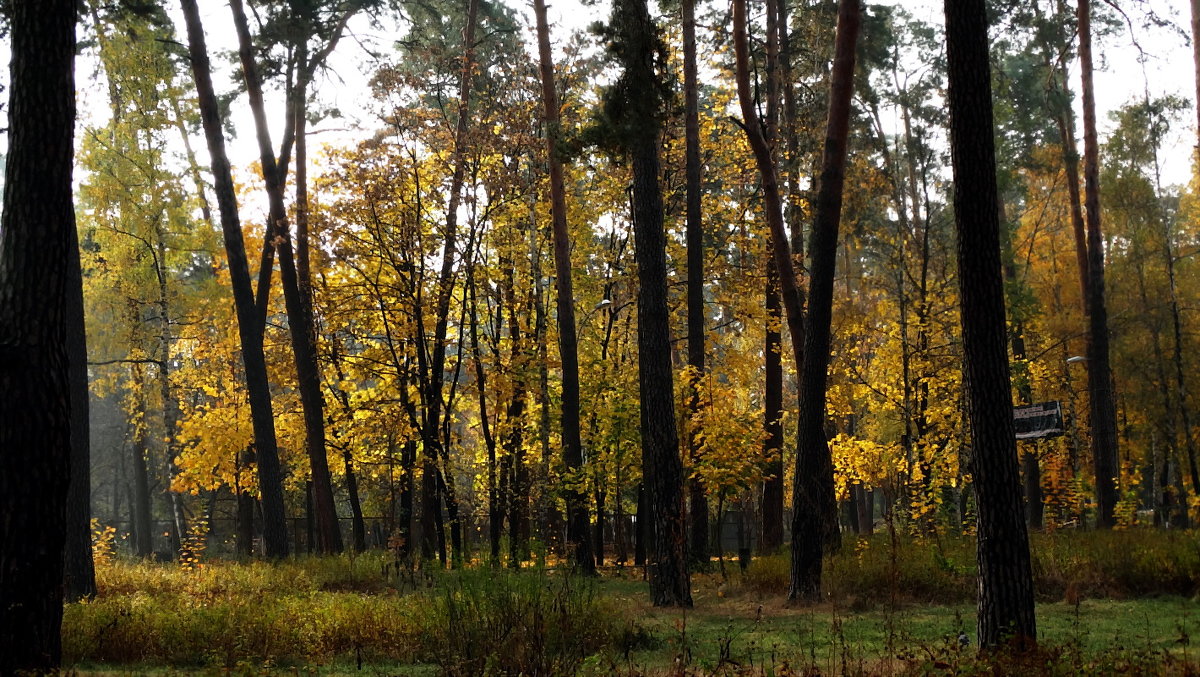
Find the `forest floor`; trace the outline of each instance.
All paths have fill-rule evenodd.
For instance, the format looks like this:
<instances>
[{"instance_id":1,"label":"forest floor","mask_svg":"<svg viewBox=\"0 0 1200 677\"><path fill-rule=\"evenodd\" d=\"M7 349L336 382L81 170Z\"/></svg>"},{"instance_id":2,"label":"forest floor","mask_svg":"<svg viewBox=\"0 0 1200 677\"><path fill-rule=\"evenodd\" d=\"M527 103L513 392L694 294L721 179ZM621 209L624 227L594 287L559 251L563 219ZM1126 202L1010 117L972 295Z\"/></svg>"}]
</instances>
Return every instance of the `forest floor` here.
<instances>
[{"instance_id":1,"label":"forest floor","mask_svg":"<svg viewBox=\"0 0 1200 677\"><path fill-rule=\"evenodd\" d=\"M790 675L889 674L1200 674L1200 647L1191 647L1191 636L1200 637L1200 542L1196 533L1144 531L1117 533L1061 533L1034 538L1034 566L1040 651L1031 655L980 655L975 648L973 539L872 537L847 542L840 553L826 560L826 601L816 606L788 606L786 557L757 557L744 572L731 560L692 577L694 608L685 610L653 608L639 568L608 568L593 582L565 576L550 567L513 570L477 566L451 572L397 572L386 552L340 557L301 557L277 563L208 560L192 565L136 563L115 559L99 565L97 599L67 606L63 629L65 666L84 674L459 674Z\"/></svg>"}]
</instances>

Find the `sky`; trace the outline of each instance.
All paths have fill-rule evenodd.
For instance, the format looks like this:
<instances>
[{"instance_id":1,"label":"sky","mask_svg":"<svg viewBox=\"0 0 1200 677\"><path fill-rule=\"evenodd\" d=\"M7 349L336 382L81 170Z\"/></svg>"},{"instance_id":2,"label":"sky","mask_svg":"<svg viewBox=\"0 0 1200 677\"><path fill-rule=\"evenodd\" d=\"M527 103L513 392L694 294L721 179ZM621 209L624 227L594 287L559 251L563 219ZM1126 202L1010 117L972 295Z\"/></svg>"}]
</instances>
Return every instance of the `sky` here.
<instances>
[{"instance_id":1,"label":"sky","mask_svg":"<svg viewBox=\"0 0 1200 677\"><path fill-rule=\"evenodd\" d=\"M1108 113L1149 93L1152 98L1172 93L1194 101L1195 93L1190 43L1180 31L1188 30L1188 15L1181 15L1187 4L1155 0L1142 0L1148 7L1180 28L1175 31L1136 27L1133 37L1127 31L1097 38L1096 95L1101 141L1111 127ZM387 53L396 35L382 34L363 21L353 22L351 36L343 40L335 53L326 82L318 83L323 101L340 109L346 117L324 121L312 128L314 146L329 142L348 142L363 133L355 128L373 128L374 109L366 86L373 66L365 48ZM1166 184L1186 184L1190 174L1191 148L1195 143L1194 114L1181 120L1164 153L1163 175ZM607 14L607 2L598 2L589 7L576 0L551 0L548 12L556 42L563 40L570 30L581 29ZM211 52L234 49L232 23L226 1L206 0L200 3ZM245 100L234 106L233 122L238 134L229 145L233 163L244 167L257 159L252 120ZM935 25L942 24L942 4L936 0L884 0L882 4L903 5L914 17ZM79 77L82 101L104 101L103 86L92 79L95 66L81 63ZM279 93L268 92L268 118L277 137L282 126L282 102ZM529 26L527 41L533 44L532 11L527 0L509 0ZM90 125L102 120L105 113L103 105L93 107L83 102L81 112ZM234 76L230 65L215 75L219 89ZM1078 92L1080 79L1077 62L1071 68L1071 85ZM1130 10L1130 18L1139 25L1142 12ZM214 57L214 66L228 62ZM1135 39L1142 52L1134 46Z\"/></svg>"}]
</instances>

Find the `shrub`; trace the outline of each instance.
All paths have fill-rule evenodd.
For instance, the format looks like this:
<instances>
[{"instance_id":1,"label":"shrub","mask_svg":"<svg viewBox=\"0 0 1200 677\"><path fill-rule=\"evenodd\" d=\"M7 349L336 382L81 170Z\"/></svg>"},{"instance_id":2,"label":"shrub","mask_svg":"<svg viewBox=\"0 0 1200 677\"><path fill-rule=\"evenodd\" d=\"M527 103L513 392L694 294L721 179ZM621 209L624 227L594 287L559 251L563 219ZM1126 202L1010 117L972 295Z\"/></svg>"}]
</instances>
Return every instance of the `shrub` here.
<instances>
[{"instance_id":1,"label":"shrub","mask_svg":"<svg viewBox=\"0 0 1200 677\"><path fill-rule=\"evenodd\" d=\"M604 648L620 636L612 614L606 614L596 597L594 582L570 576L550 576L537 572L513 572L474 568L445 576L429 593L428 613L420 619L420 632L435 662L449 675L572 675L586 658Z\"/></svg>"}]
</instances>

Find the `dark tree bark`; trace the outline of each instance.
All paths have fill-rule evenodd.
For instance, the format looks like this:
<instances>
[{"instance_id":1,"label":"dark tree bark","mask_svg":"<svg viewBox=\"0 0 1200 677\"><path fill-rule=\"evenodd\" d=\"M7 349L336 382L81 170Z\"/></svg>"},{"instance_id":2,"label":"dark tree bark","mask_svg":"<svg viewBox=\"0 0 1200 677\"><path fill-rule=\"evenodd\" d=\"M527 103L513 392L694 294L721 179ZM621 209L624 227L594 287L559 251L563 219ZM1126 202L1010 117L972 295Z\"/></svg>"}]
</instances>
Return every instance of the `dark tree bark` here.
<instances>
[{"instance_id":1,"label":"dark tree bark","mask_svg":"<svg viewBox=\"0 0 1200 677\"><path fill-rule=\"evenodd\" d=\"M958 265L964 357L964 381L967 385L973 459L972 470L978 505L978 639L981 646L994 646L1011 637L1027 643L1036 641L1031 567L1015 444L1000 253L998 202L985 0L945 0L952 161L955 181L954 207L958 244Z\"/></svg>"},{"instance_id":2,"label":"dark tree bark","mask_svg":"<svg viewBox=\"0 0 1200 677\"><path fill-rule=\"evenodd\" d=\"M649 509L646 495L645 482L638 483L636 495L637 499L635 514L635 527L634 560L635 566L645 566L647 561L648 541L650 537L649 520Z\"/></svg>"},{"instance_id":3,"label":"dark tree bark","mask_svg":"<svg viewBox=\"0 0 1200 677\"><path fill-rule=\"evenodd\" d=\"M556 305L559 332L559 346L562 375L562 393L561 414L563 463L569 473L578 476L584 472L580 431L578 346L576 332L569 233L567 227L563 169L558 149L560 130L558 97L555 86L545 0L535 0L534 7L536 16L544 117L547 130L546 138L550 179L553 249L555 263ZM564 490L567 507L567 539L572 565L583 573L592 575L595 566L592 549L587 534L589 520L588 507L584 496L572 483Z\"/></svg>"},{"instance_id":4,"label":"dark tree bark","mask_svg":"<svg viewBox=\"0 0 1200 677\"><path fill-rule=\"evenodd\" d=\"M768 226L773 266L768 266L769 275L773 272L779 287L778 296L782 304L790 335L794 360L797 365L803 365L804 334L803 293L798 281L784 221L776 166L762 121L758 117L751 88L745 0L733 0L733 41L735 56L735 73L744 129L751 146L761 178L765 214ZM772 465L779 470L778 480L770 480L765 487L764 502L769 498L781 512L782 490L782 448L780 447L780 460ZM772 368L776 365L767 363L767 379L775 379L777 374L780 382L777 407L782 408L782 362L776 370ZM776 398L773 381L768 388L771 399L767 404L768 432L772 408ZM770 508L764 507L764 524L775 517ZM780 514L779 543L782 544L782 516ZM774 301L768 291L768 303ZM778 439L782 440L781 430Z\"/></svg>"},{"instance_id":5,"label":"dark tree bark","mask_svg":"<svg viewBox=\"0 0 1200 677\"><path fill-rule=\"evenodd\" d=\"M785 442L782 419L783 413L782 312L778 268L773 259L767 264L768 272L766 286L766 306L768 325L765 339L764 364L764 429L766 434L763 443L767 460L765 471L768 477L764 481L761 506L763 531L760 549L764 552L772 552L782 547L784 539L784 476L783 447Z\"/></svg>"},{"instance_id":6,"label":"dark tree bark","mask_svg":"<svg viewBox=\"0 0 1200 677\"><path fill-rule=\"evenodd\" d=\"M799 439L794 487L795 503L792 526L792 576L790 598L816 602L820 597L821 562L824 551L840 545L834 489L832 459L825 432L825 419L834 278L837 254L856 47L859 30L861 8L859 0L840 0L830 90L830 100L819 192L816 199L814 224L810 244L810 279L803 365L800 380Z\"/></svg>"},{"instance_id":7,"label":"dark tree bark","mask_svg":"<svg viewBox=\"0 0 1200 677\"><path fill-rule=\"evenodd\" d=\"M424 456L422 490L423 540L427 540L425 525L433 526L431 521L435 516L440 519L440 499L436 477L439 460L442 453L440 431L442 426L443 390L450 303L454 288L456 244L458 232L458 209L461 202L461 191L465 178L465 156L475 58L475 34L479 0L468 0L463 35L464 51L459 79L459 96L452 157L452 173L443 239L442 262L437 284L434 334L429 362L424 385L424 420L422 424L422 443Z\"/></svg>"},{"instance_id":8,"label":"dark tree bark","mask_svg":"<svg viewBox=\"0 0 1200 677\"><path fill-rule=\"evenodd\" d=\"M0 675L56 672L61 659L60 631L63 607L63 570L71 448L70 357L68 326L82 318L67 318L73 267L79 269L72 195L73 135L75 121L74 74L76 3L70 0L18 0L8 4L11 55L9 94L8 146L0 234Z\"/></svg>"},{"instance_id":9,"label":"dark tree bark","mask_svg":"<svg viewBox=\"0 0 1200 677\"><path fill-rule=\"evenodd\" d=\"M658 69L665 66L665 48L644 0L616 0L609 26L614 37L613 50L624 72L608 94L608 108L619 128L619 136L632 165L635 256L638 272L638 334L640 418L643 475L652 533L646 561L652 601L655 606L692 606L687 558L687 530L685 525L683 475L674 404L664 225L658 150L665 88Z\"/></svg>"},{"instance_id":10,"label":"dark tree bark","mask_svg":"<svg viewBox=\"0 0 1200 677\"><path fill-rule=\"evenodd\" d=\"M686 197L687 299L689 385L687 396L688 444L692 465L700 461L703 430L691 419L701 408L698 385L705 372L705 338L703 225L701 207L701 166L696 38L695 33L695 0L682 0L684 63ZM709 517L706 490L698 476L694 475L689 479L690 557L696 563L707 563L709 559Z\"/></svg>"},{"instance_id":11,"label":"dark tree bark","mask_svg":"<svg viewBox=\"0 0 1200 677\"><path fill-rule=\"evenodd\" d=\"M1030 530L1039 530L1043 527L1044 507L1039 459L1035 445L1031 444L1020 454L1021 462L1021 473L1023 481L1026 521ZM1023 323L1014 323L1010 339L1013 361L1025 368L1027 361ZM1019 400L1022 405L1032 404L1032 393L1027 374L1016 383Z\"/></svg>"},{"instance_id":12,"label":"dark tree bark","mask_svg":"<svg viewBox=\"0 0 1200 677\"><path fill-rule=\"evenodd\" d=\"M763 127L756 110L750 82L750 60L747 31L745 0L733 0L733 43L735 54L735 73L744 129L752 149L761 178L765 214L772 246L772 255L778 271L781 295L796 364L803 365L803 340L804 334L803 293L797 278L784 221L776 167Z\"/></svg>"},{"instance_id":13,"label":"dark tree bark","mask_svg":"<svg viewBox=\"0 0 1200 677\"><path fill-rule=\"evenodd\" d=\"M1084 137L1084 173L1088 255L1088 278L1087 293L1088 327L1087 355L1091 445L1094 468L1098 528L1110 528L1115 525L1114 511L1117 501L1118 446L1115 399L1110 368L1108 323L1105 296L1104 254L1101 227L1099 173L1099 152L1096 127L1090 18L1090 0L1079 0L1078 15L1082 85Z\"/></svg>"},{"instance_id":14,"label":"dark tree bark","mask_svg":"<svg viewBox=\"0 0 1200 677\"><path fill-rule=\"evenodd\" d=\"M286 308L305 426L305 443L312 480L317 549L325 554L342 552L343 545L334 502L326 448L324 410L324 401L320 381L320 369L317 359L315 329L311 309L301 291L283 193L286 169L276 159L267 126L259 76L245 14L241 0L232 0L230 4L239 41L239 54L254 120L260 153L260 164L269 203L269 229L273 232Z\"/></svg>"},{"instance_id":15,"label":"dark tree bark","mask_svg":"<svg viewBox=\"0 0 1200 677\"><path fill-rule=\"evenodd\" d=\"M73 251L75 255L69 257L65 312L70 370L71 442L71 476L67 504L67 530L64 565L64 590L67 601L73 602L92 597L97 593L91 539L91 503L89 399L86 335L82 281L78 252L78 238L76 232Z\"/></svg>"},{"instance_id":16,"label":"dark tree bark","mask_svg":"<svg viewBox=\"0 0 1200 677\"><path fill-rule=\"evenodd\" d=\"M215 94L211 79L211 69L196 0L180 0L187 27L190 59L195 80L201 117L211 157L213 177L233 292L250 405L263 514L263 539L265 554L272 558L286 557L288 553L281 475L270 392L262 341L262 324L258 317L237 207L236 198Z\"/></svg>"},{"instance_id":17,"label":"dark tree bark","mask_svg":"<svg viewBox=\"0 0 1200 677\"><path fill-rule=\"evenodd\" d=\"M783 313L778 266L773 258L774 244L768 242L767 285L765 303L769 322L766 335L764 369L764 422L767 478L764 482L762 496L762 538L759 548L764 552L773 552L782 547L784 540L784 476L783 449L785 442L782 424L783 410L783 380L782 337ZM778 98L782 98L779 135L784 144L781 168L787 177L786 185L787 199L781 198L786 230L791 234L793 260L800 260L802 239L799 164L799 132L797 124L797 106L791 64L790 32L786 0L775 0L767 5L774 20L767 23L774 28L767 40L778 42L776 62L772 68L771 111L779 107Z\"/></svg>"}]
</instances>

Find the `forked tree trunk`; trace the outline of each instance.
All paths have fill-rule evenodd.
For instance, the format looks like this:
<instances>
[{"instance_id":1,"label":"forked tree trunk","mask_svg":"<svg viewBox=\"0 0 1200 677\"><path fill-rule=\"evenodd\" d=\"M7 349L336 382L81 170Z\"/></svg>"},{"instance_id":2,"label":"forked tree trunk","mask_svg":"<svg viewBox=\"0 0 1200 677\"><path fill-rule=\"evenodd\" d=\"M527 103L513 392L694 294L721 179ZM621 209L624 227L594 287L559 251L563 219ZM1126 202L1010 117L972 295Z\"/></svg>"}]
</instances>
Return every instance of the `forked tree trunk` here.
<instances>
[{"instance_id":1,"label":"forked tree trunk","mask_svg":"<svg viewBox=\"0 0 1200 677\"><path fill-rule=\"evenodd\" d=\"M999 224L986 10L984 0L945 0L952 161L955 181L954 208L958 245L958 266L964 358L964 378L968 391L968 406L974 462L972 469L978 504L978 644L990 648L1013 636L1022 643L1036 641L1031 567L1027 531L1021 508L1022 500L1012 414L1012 397L1006 339L1004 295L1000 255Z\"/></svg>"},{"instance_id":2,"label":"forked tree trunk","mask_svg":"<svg viewBox=\"0 0 1200 677\"><path fill-rule=\"evenodd\" d=\"M76 3L70 0L17 0L6 5L12 59L9 82L8 133L0 248L0 521L0 675L56 673L61 657L62 586L67 492L70 477L71 433L69 325L83 318L66 318L73 257L78 262L72 193L75 110L74 74Z\"/></svg>"},{"instance_id":3,"label":"forked tree trunk","mask_svg":"<svg viewBox=\"0 0 1200 677\"><path fill-rule=\"evenodd\" d=\"M744 128L751 146L761 178L765 214L772 246L772 254L778 270L781 294L795 359L797 365L803 364L803 342L804 330L803 297L794 266L784 222L776 167L756 110L751 86L745 0L733 0L733 42L735 54L735 75Z\"/></svg>"},{"instance_id":4,"label":"forked tree trunk","mask_svg":"<svg viewBox=\"0 0 1200 677\"><path fill-rule=\"evenodd\" d=\"M441 452L441 438L444 373L450 304L454 288L456 243L458 232L458 212L465 175L465 155L475 59L475 33L479 0L468 0L463 35L464 51L459 79L459 96L452 159L452 173L443 239L444 243L441 267L437 283L434 335L430 351L431 355L425 380L424 415L422 434L425 478L422 483L422 501L424 526L435 513L440 522L438 483L428 475L436 474Z\"/></svg>"},{"instance_id":5,"label":"forked tree trunk","mask_svg":"<svg viewBox=\"0 0 1200 677\"><path fill-rule=\"evenodd\" d=\"M837 254L856 48L859 31L861 7L859 0L840 0L831 76L829 109L820 183L810 247L810 277L803 366L800 379L799 439L794 487L795 503L792 526L792 574L790 598L816 602L820 597L821 563L824 552L840 546L834 488L832 458L825 431L825 420L834 279Z\"/></svg>"},{"instance_id":6,"label":"forked tree trunk","mask_svg":"<svg viewBox=\"0 0 1200 677\"><path fill-rule=\"evenodd\" d=\"M251 283L234 188L215 94L211 79L211 68L196 0L181 0L188 36L190 61L197 90L198 104L212 163L213 178L234 298L243 363L246 375L263 512L263 537L265 554L272 558L287 557L288 548L281 475L270 392L262 340L262 331Z\"/></svg>"},{"instance_id":7,"label":"forked tree trunk","mask_svg":"<svg viewBox=\"0 0 1200 677\"><path fill-rule=\"evenodd\" d=\"M324 408L316 350L316 338L311 309L301 291L283 193L285 169L277 160L269 138L259 75L242 1L232 0L230 4L238 36L241 64L253 114L260 154L260 162L269 204L269 229L273 230L290 333L305 426L305 443L312 480L317 549L323 553L340 553L343 545L334 502L326 448Z\"/></svg>"},{"instance_id":8,"label":"forked tree trunk","mask_svg":"<svg viewBox=\"0 0 1200 677\"><path fill-rule=\"evenodd\" d=\"M1084 169L1088 256L1088 282L1087 291L1088 325L1087 356L1091 438L1097 507L1097 527L1110 528L1115 525L1114 513L1117 500L1118 447L1115 400L1110 369L1108 328L1106 302L1103 241L1101 230L1098 145L1096 125L1090 21L1090 0L1079 0L1078 10L1084 129Z\"/></svg>"},{"instance_id":9,"label":"forked tree trunk","mask_svg":"<svg viewBox=\"0 0 1200 677\"><path fill-rule=\"evenodd\" d=\"M733 41L735 56L735 75L744 129L751 146L761 178L765 215L769 229L769 238L773 263L767 270L776 274L779 292L790 335L795 364L803 365L804 336L803 295L797 277L784 221L776 165L755 107L750 80L749 53L745 0L733 0ZM779 479L767 482L765 501L769 496L773 503L782 501L782 450L780 447L780 460L772 465L779 470ZM781 364L778 370L768 363L767 378L774 379L776 373L782 381ZM765 414L770 418L771 406L775 402L774 391L770 390L772 397ZM768 508L764 508L764 523L774 515ZM782 524L779 525L779 539L782 543ZM781 384L778 401L782 401ZM781 430L777 439L782 440Z\"/></svg>"}]
</instances>

